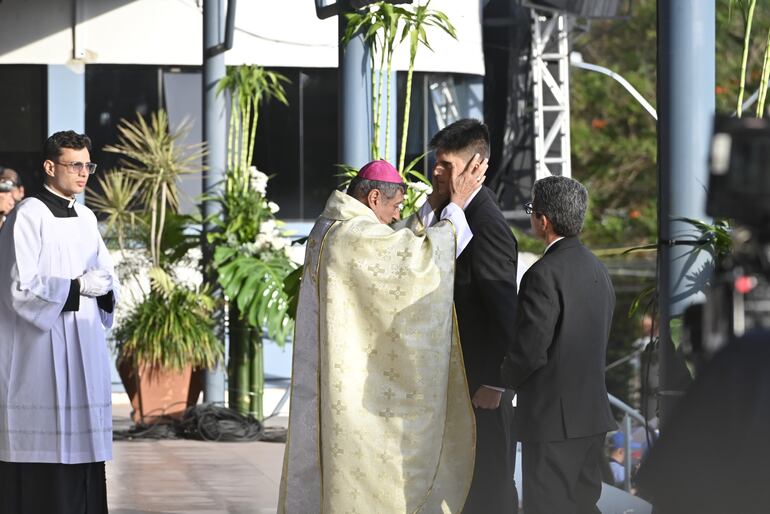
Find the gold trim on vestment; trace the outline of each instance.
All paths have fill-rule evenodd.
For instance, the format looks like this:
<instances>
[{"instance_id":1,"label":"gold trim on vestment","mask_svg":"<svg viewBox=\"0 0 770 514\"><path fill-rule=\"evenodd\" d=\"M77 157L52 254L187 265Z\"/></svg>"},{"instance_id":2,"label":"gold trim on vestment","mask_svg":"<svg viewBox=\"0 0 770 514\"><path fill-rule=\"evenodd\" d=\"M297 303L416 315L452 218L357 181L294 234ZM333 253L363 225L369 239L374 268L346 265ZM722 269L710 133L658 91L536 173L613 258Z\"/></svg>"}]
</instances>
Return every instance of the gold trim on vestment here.
<instances>
[{"instance_id":1,"label":"gold trim on vestment","mask_svg":"<svg viewBox=\"0 0 770 514\"><path fill-rule=\"evenodd\" d=\"M475 464L476 451L477 429L474 409L470 398L469 388L466 371L459 332L459 324L456 312L456 307L453 302L452 314L453 324L453 343L458 351L461 365L463 382L469 398L469 413L472 429L472 452L473 456L472 460ZM472 484L472 474L466 486L465 500L460 511L462 513L469 492Z\"/></svg>"},{"instance_id":2,"label":"gold trim on vestment","mask_svg":"<svg viewBox=\"0 0 770 514\"><path fill-rule=\"evenodd\" d=\"M317 407L318 451L318 460L319 476L321 488L320 507L319 512L323 514L324 508L324 481L323 466L322 443L322 431L321 408L322 404L321 371L322 362L321 353L321 343L320 322L321 316L320 265L322 258L326 237L334 226L337 220L333 220L321 238L316 264L316 279L315 284L318 302L318 310L316 322L318 359L317 364L317 390L318 398L316 403Z\"/></svg>"},{"instance_id":3,"label":"gold trim on vestment","mask_svg":"<svg viewBox=\"0 0 770 514\"><path fill-rule=\"evenodd\" d=\"M430 486L427 490L422 500L415 509L412 514L417 514L424 506L433 491L441 464L441 460L444 450L444 444L446 440L447 422L450 399L448 393L445 397L445 402L442 438L439 454L439 457L436 462L436 466ZM452 379L451 373L452 369L451 348L450 350L450 357L447 362L447 389L449 389L449 384ZM451 227L454 234L454 249L455 257L457 254L457 235L454 225L450 220L446 220ZM454 260L453 270L456 274L456 257ZM423 224L420 219L421 226ZM452 340L450 338L450 345ZM454 311L454 303L453 308Z\"/></svg>"},{"instance_id":4,"label":"gold trim on vestment","mask_svg":"<svg viewBox=\"0 0 770 514\"><path fill-rule=\"evenodd\" d=\"M476 452L477 430L475 414L470 396L469 388L463 354L459 329L459 324L454 301L452 302L452 315L453 333L452 342L459 357L462 374L462 380L464 384L464 389L468 395L469 417L472 429L472 461L475 463ZM466 485L463 505L459 512L463 511L472 483L473 474L472 474ZM447 220L450 224L455 234L455 276L457 264L456 259L460 257L457 254L457 235L456 228L451 220Z\"/></svg>"}]
</instances>

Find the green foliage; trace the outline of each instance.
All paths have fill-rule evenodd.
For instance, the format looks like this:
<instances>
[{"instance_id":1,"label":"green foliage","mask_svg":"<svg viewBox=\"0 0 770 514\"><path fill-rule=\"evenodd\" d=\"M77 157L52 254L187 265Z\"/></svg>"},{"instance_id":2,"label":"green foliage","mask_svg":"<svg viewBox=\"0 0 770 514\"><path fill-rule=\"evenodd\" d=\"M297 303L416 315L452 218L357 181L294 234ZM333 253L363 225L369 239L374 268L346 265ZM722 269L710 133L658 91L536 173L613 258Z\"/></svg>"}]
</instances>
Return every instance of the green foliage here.
<instances>
[{"instance_id":1,"label":"green foliage","mask_svg":"<svg viewBox=\"0 0 770 514\"><path fill-rule=\"evenodd\" d=\"M122 252L128 248L149 253L151 262L149 273L150 290L132 310L114 334L120 359L136 366L141 364L179 370L189 364L195 367L212 367L221 356L222 346L215 336L213 315L216 303L206 290L197 290L173 281L170 271L200 240L190 228L194 221L191 217L178 214L179 203L178 180L182 175L200 172L202 168L197 164L205 152L202 145L180 145L179 140L184 138L187 127L184 123L174 134L170 132L166 112L152 113L149 124L140 114L134 122L120 120L118 143L104 149L121 155L120 167L100 180L103 192L88 197L96 211L106 215L108 234L114 234Z\"/></svg>"},{"instance_id":2,"label":"green foliage","mask_svg":"<svg viewBox=\"0 0 770 514\"><path fill-rule=\"evenodd\" d=\"M285 95L284 84L289 82L288 78L279 73L268 71L259 66L251 65L242 65L228 68L225 77L217 84L217 95L225 93L230 95L231 109L230 124L228 133L227 169L240 172L246 174L253 160L254 145L259 115L259 106L262 101L274 99L288 106L288 101Z\"/></svg>"},{"instance_id":3,"label":"green foliage","mask_svg":"<svg viewBox=\"0 0 770 514\"><path fill-rule=\"evenodd\" d=\"M717 26L716 93L717 111L726 113L739 112L739 105L744 101L745 93L753 92L761 88L761 84L767 70L764 65L768 44L767 38L770 34L770 3L766 0L717 0ZM757 117L764 113L764 106L758 103Z\"/></svg>"},{"instance_id":4,"label":"green foliage","mask_svg":"<svg viewBox=\"0 0 770 514\"><path fill-rule=\"evenodd\" d=\"M283 279L295 268L286 252L288 242L281 234L274 216L279 207L266 199L268 176L251 166L261 102L275 100L288 105L283 85L289 81L285 76L256 66L239 66L229 69L217 88L218 94L227 93L230 98L231 109L228 133L227 168L222 192L210 199L220 204L222 216L211 219L217 229L208 234L208 241L215 246L212 264L219 283L230 302L230 358L228 364L230 406L244 413L250 413L261 419L264 381L262 335L266 331L279 345L283 345L293 326L288 310L289 301L283 289Z\"/></svg>"},{"instance_id":5,"label":"green foliage","mask_svg":"<svg viewBox=\"0 0 770 514\"><path fill-rule=\"evenodd\" d=\"M518 252L527 252L542 255L545 250L546 245L542 240L535 238L512 226L512 231L518 243Z\"/></svg>"},{"instance_id":6,"label":"green foliage","mask_svg":"<svg viewBox=\"0 0 770 514\"><path fill-rule=\"evenodd\" d=\"M241 66L228 69L227 75L218 85L218 93L228 92L232 107L228 137L228 165L222 193L211 198L221 206L222 216L211 220L217 228L208 235L209 242L215 245L213 264L224 292L234 304L241 319L260 333L264 330L279 344L283 344L292 327L288 309L289 301L283 289L283 280L295 267L285 252L289 242L282 235L274 215L279 207L266 199L266 190L269 177L251 166L260 102L271 100L287 103L283 85L289 80L282 75L254 66Z\"/></svg>"},{"instance_id":7,"label":"green foliage","mask_svg":"<svg viewBox=\"0 0 770 514\"><path fill-rule=\"evenodd\" d=\"M412 13L404 17L404 25L402 30L401 41L408 37L410 46L410 57L407 75L404 105L404 114L402 130L402 137L400 155L398 162L398 170L404 170L405 157L406 153L411 102L411 93L415 59L420 45L432 50L427 37L426 27L437 27L453 38L457 38L456 31L446 15L442 12L429 9L430 0L423 5L417 5Z\"/></svg>"},{"instance_id":8,"label":"green foliage","mask_svg":"<svg viewBox=\"0 0 770 514\"><path fill-rule=\"evenodd\" d=\"M303 265L296 268L295 270L288 274L284 280L283 287L284 292L289 301L288 310L289 315L291 318L296 320L299 298L299 294L302 276L304 269L304 265Z\"/></svg>"},{"instance_id":9,"label":"green foliage","mask_svg":"<svg viewBox=\"0 0 770 514\"><path fill-rule=\"evenodd\" d=\"M288 259L276 253L269 257L241 254L237 248L218 246L214 255L214 263L218 272L219 282L225 293L237 307L243 320L253 327L265 330L280 346L284 343L293 328L289 311L290 305L284 289L284 280L295 268Z\"/></svg>"},{"instance_id":10,"label":"green foliage","mask_svg":"<svg viewBox=\"0 0 770 514\"><path fill-rule=\"evenodd\" d=\"M178 180L183 175L200 172L202 168L197 164L205 153L204 146L200 144L183 146L179 144L179 140L183 139L189 129L189 125L185 123L173 134L169 129L167 113L162 110L152 113L150 124L138 113L136 121L132 122L122 119L118 127L118 144L106 146L105 151L121 154L121 172L130 176L129 182L134 180L138 207L149 212L149 243L148 247L153 266L161 266L163 233L168 212L177 212L179 208Z\"/></svg>"},{"instance_id":11,"label":"green foliage","mask_svg":"<svg viewBox=\"0 0 770 514\"><path fill-rule=\"evenodd\" d=\"M215 302L205 290L196 291L175 283L167 273L159 268L153 268L150 273L152 287L150 292L142 302L136 306L115 333L120 360L136 367L142 364L167 369L180 370L187 366L211 368L221 359L222 347L214 333L214 318Z\"/></svg>"},{"instance_id":12,"label":"green foliage","mask_svg":"<svg viewBox=\"0 0 770 514\"><path fill-rule=\"evenodd\" d=\"M588 187L592 196L583 237L590 246L634 246L657 240L657 175L656 168L657 138L655 121L616 82L600 74L574 69L571 74L571 126L573 175ZM751 18L752 31L761 37L746 37L751 6L756 0L717 0L716 19L716 94L717 111L732 113L745 85L747 93L759 89L770 68L765 62L770 22L770 5L767 0L759 0ZM572 49L581 53L585 61L605 66L626 78L652 104L656 96L656 0L637 0L631 18L593 23L590 32L576 39ZM744 42L749 44L744 54Z\"/></svg>"},{"instance_id":13,"label":"green foliage","mask_svg":"<svg viewBox=\"0 0 770 514\"><path fill-rule=\"evenodd\" d=\"M405 178L408 172L404 169L405 154L408 132L412 80L416 55L420 45L432 50L427 35L427 28L436 27L456 39L456 30L444 12L429 9L430 1L410 7L395 6L385 1L375 2L360 11L346 14L347 24L341 43L346 44L360 33L363 34L364 43L370 47L371 71L373 137L371 145L371 154L376 159L388 156L390 141L390 109L387 109L384 152L380 152L380 138L382 106L383 102L382 93L384 84L382 74L383 68L386 68L386 95L385 104L390 105L392 63L396 47L409 38L410 57L408 70L400 157L397 167Z\"/></svg>"},{"instance_id":14,"label":"green foliage","mask_svg":"<svg viewBox=\"0 0 770 514\"><path fill-rule=\"evenodd\" d=\"M593 247L640 244L657 237L657 181L656 162L657 146L656 121L618 84L604 75L575 69L571 74L571 130L573 175L586 185L592 196L582 238ZM649 101L654 104L656 89L656 6L655 0L640 0L634 4L632 16L628 19L593 23L590 32L575 41L574 50L581 52L585 61L607 67L623 76Z\"/></svg>"},{"instance_id":15,"label":"green foliage","mask_svg":"<svg viewBox=\"0 0 770 514\"><path fill-rule=\"evenodd\" d=\"M96 193L91 187L87 190L89 203L96 211L104 215L106 228L105 239L116 238L118 243L118 247L122 252L126 247L126 239L136 232L138 225L144 221L135 209L138 193L141 183L129 174L113 170L98 179L102 193Z\"/></svg>"},{"instance_id":16,"label":"green foliage","mask_svg":"<svg viewBox=\"0 0 770 514\"><path fill-rule=\"evenodd\" d=\"M288 309L289 299L283 289L283 280L295 267L287 253L289 241L281 235L279 225L275 219L271 204L265 197L265 190L248 185L245 190L240 187L226 188L225 193L215 198L222 207L222 218L213 219L217 229L209 234L209 242L215 244L213 265L217 272L218 280L225 293L236 306L242 320L260 331L265 330L279 345L283 344L293 327ZM262 183L267 184L267 177L254 169L252 173ZM226 180L237 184L238 177L236 172L229 172Z\"/></svg>"},{"instance_id":17,"label":"green foliage","mask_svg":"<svg viewBox=\"0 0 770 514\"><path fill-rule=\"evenodd\" d=\"M199 248L201 239L199 227L201 223L196 217L171 212L166 215L165 225L160 245L160 249L161 263L168 267L181 261L193 248Z\"/></svg>"}]
</instances>

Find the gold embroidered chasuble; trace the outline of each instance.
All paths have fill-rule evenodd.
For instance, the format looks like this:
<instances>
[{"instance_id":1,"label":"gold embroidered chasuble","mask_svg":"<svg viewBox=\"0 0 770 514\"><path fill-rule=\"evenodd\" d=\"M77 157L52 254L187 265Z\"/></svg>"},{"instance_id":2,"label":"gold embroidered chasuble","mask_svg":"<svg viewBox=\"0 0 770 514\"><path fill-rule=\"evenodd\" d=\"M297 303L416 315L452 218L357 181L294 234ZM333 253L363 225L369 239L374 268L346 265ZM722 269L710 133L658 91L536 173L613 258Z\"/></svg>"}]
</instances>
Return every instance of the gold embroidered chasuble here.
<instances>
[{"instance_id":1,"label":"gold embroidered chasuble","mask_svg":"<svg viewBox=\"0 0 770 514\"><path fill-rule=\"evenodd\" d=\"M460 513L469 488L474 465L475 423L467 388L452 303L455 259L455 236L453 226L445 220L425 230L415 216L406 221L400 231L380 223L370 209L348 195L334 191L309 237L295 333L290 418L278 512L287 514L338 513Z\"/></svg>"}]
</instances>

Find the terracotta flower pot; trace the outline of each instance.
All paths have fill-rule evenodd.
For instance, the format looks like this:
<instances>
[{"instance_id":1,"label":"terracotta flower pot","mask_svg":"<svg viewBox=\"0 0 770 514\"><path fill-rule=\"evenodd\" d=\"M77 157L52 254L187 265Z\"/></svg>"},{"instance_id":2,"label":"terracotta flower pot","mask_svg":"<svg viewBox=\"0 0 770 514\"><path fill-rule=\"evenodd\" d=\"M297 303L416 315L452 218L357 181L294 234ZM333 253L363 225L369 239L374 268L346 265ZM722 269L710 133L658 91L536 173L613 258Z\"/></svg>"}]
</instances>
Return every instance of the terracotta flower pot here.
<instances>
[{"instance_id":1,"label":"terracotta flower pot","mask_svg":"<svg viewBox=\"0 0 770 514\"><path fill-rule=\"evenodd\" d=\"M190 365L180 371L169 370L143 365L137 369L125 363L118 363L118 370L127 393L130 399L133 411L132 419L135 423L150 424L168 423L181 418L185 410L189 407L196 404L202 388L202 370L193 370Z\"/></svg>"}]
</instances>

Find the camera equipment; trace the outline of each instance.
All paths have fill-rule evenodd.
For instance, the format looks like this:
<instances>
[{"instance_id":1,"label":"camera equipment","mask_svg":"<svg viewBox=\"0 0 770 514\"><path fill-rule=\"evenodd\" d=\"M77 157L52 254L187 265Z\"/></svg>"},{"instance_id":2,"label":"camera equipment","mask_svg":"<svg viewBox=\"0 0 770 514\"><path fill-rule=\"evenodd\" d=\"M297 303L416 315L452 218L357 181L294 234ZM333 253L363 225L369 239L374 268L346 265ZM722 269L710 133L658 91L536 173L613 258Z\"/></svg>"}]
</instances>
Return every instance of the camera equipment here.
<instances>
[{"instance_id":1,"label":"camera equipment","mask_svg":"<svg viewBox=\"0 0 770 514\"><path fill-rule=\"evenodd\" d=\"M760 232L764 232L770 220L770 120L759 118L733 118L717 117L715 120L710 162L710 178L706 209L708 214L715 217L731 218L740 223L745 224Z\"/></svg>"},{"instance_id":2,"label":"camera equipment","mask_svg":"<svg viewBox=\"0 0 770 514\"><path fill-rule=\"evenodd\" d=\"M759 118L736 118L716 117L709 164L710 172L706 212L716 218L730 218L735 222L731 232L732 246L730 255L717 264L711 286L707 292L705 304L691 307L685 314L686 349L706 359L730 341L750 330L770 328L770 120Z\"/></svg>"},{"instance_id":3,"label":"camera equipment","mask_svg":"<svg viewBox=\"0 0 770 514\"><path fill-rule=\"evenodd\" d=\"M0 193L11 192L15 186L15 183L11 180L0 180Z\"/></svg>"}]
</instances>

